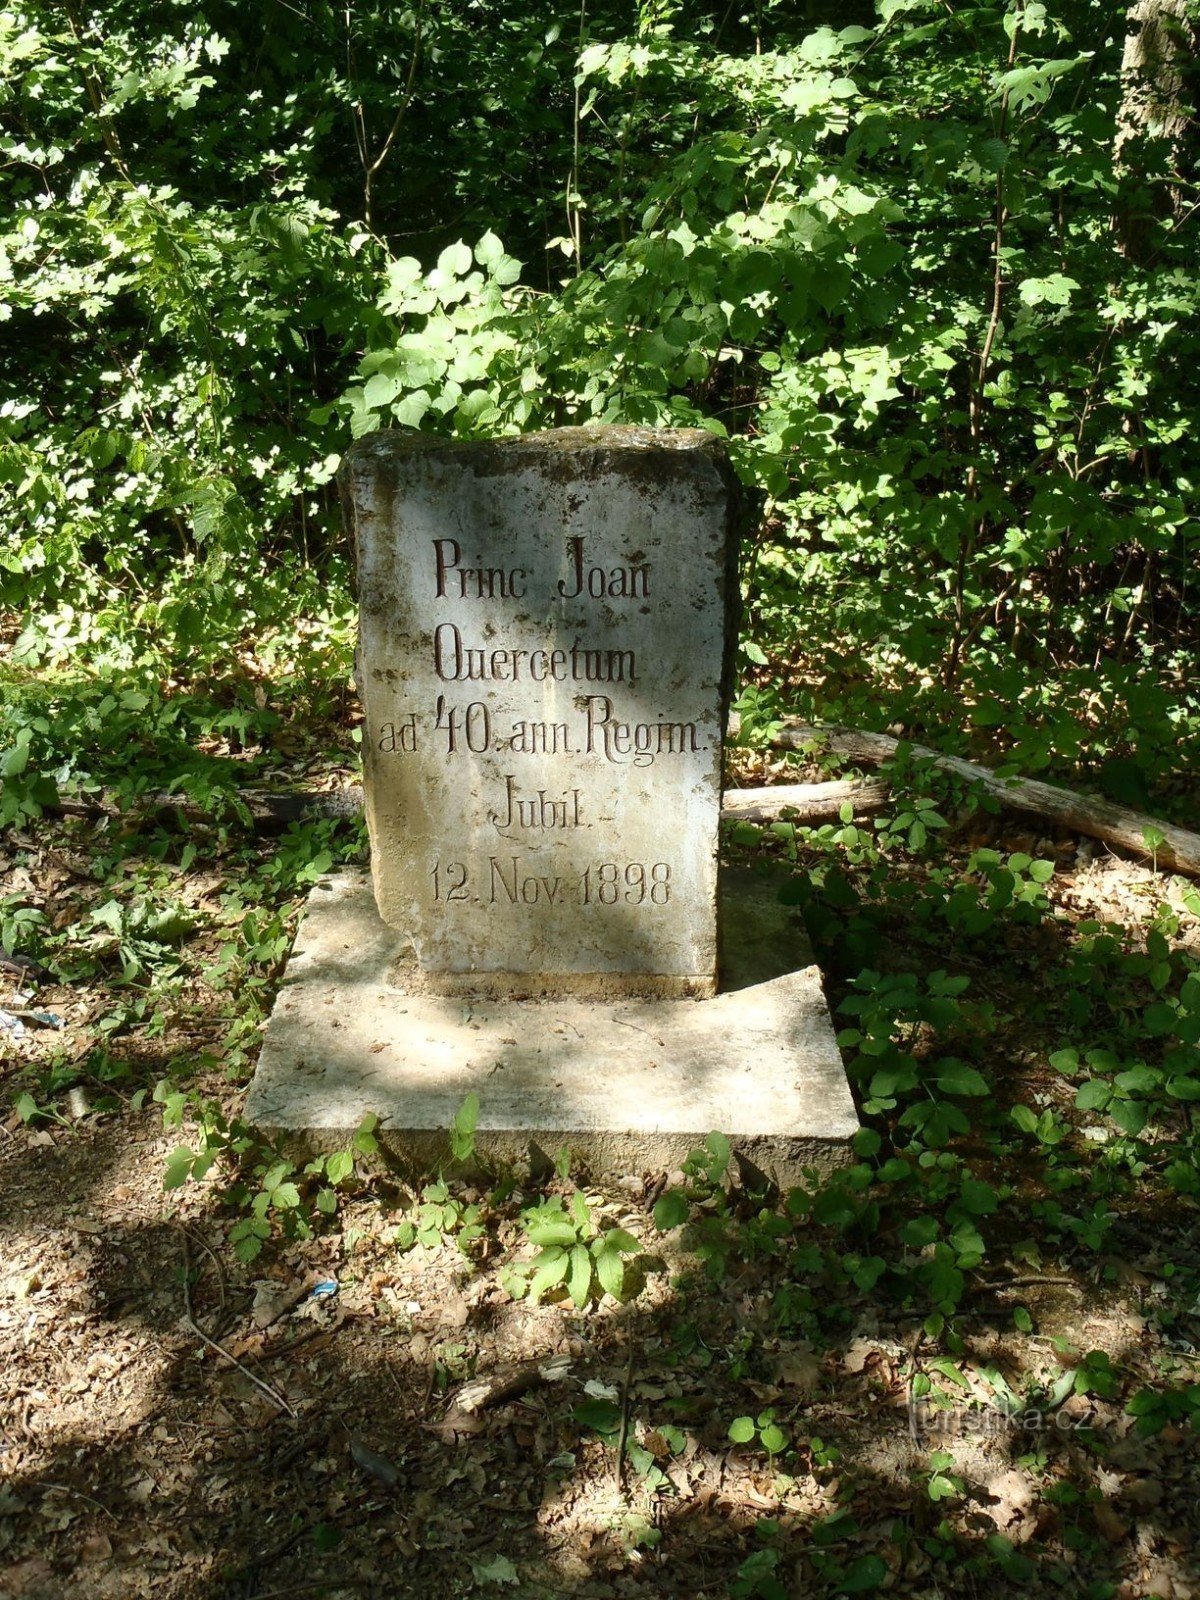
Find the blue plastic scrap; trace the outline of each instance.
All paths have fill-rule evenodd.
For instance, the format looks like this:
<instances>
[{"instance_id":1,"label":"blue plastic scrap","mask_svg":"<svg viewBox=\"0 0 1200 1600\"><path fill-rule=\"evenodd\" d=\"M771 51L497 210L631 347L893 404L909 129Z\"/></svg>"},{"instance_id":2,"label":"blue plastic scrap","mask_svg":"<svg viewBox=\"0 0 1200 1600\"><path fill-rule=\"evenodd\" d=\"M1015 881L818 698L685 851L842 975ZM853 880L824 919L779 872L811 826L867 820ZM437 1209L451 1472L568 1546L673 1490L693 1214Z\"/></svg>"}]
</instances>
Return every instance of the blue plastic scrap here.
<instances>
[{"instance_id":1,"label":"blue plastic scrap","mask_svg":"<svg viewBox=\"0 0 1200 1600\"><path fill-rule=\"evenodd\" d=\"M336 1280L326 1280L316 1284L311 1291L310 1298L315 1299L321 1299L333 1297L338 1293L340 1285Z\"/></svg>"}]
</instances>

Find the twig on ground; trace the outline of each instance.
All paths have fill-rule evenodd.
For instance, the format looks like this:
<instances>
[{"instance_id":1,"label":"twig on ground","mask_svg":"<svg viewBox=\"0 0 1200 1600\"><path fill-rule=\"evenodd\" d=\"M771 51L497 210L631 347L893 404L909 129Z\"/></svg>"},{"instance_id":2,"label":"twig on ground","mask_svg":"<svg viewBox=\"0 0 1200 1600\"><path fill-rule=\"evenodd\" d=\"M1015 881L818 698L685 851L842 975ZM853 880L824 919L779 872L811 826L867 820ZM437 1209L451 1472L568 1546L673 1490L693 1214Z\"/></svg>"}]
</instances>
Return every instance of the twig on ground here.
<instances>
[{"instance_id":1,"label":"twig on ground","mask_svg":"<svg viewBox=\"0 0 1200 1600\"><path fill-rule=\"evenodd\" d=\"M539 1383L560 1381L569 1373L572 1363L570 1355L560 1354L520 1363L471 1380L460 1387L451 1398L449 1411L470 1414L476 1413L485 1408L513 1398Z\"/></svg>"},{"instance_id":2,"label":"twig on ground","mask_svg":"<svg viewBox=\"0 0 1200 1600\"><path fill-rule=\"evenodd\" d=\"M185 1229L184 1232L187 1238L200 1247L209 1258L212 1263L216 1273L221 1313L226 1309L226 1296L224 1275L218 1258L213 1250L202 1237Z\"/></svg>"},{"instance_id":3,"label":"twig on ground","mask_svg":"<svg viewBox=\"0 0 1200 1600\"><path fill-rule=\"evenodd\" d=\"M83 1501L93 1506L115 1523L118 1519L115 1514L106 1506L91 1496L68 1485L42 1480L39 1486L43 1489L61 1492Z\"/></svg>"},{"instance_id":4,"label":"twig on ground","mask_svg":"<svg viewBox=\"0 0 1200 1600\"><path fill-rule=\"evenodd\" d=\"M373 1590L373 1580L363 1578L343 1577L293 1584L284 1589L275 1589L267 1591L255 1591L246 1600L285 1600L291 1596L304 1593L326 1592L341 1589Z\"/></svg>"},{"instance_id":5,"label":"twig on ground","mask_svg":"<svg viewBox=\"0 0 1200 1600\"><path fill-rule=\"evenodd\" d=\"M181 1229L183 1261L183 1292L185 1304L185 1321L190 1330L209 1348L229 1362L240 1371L280 1410L295 1420L298 1414L281 1395L268 1384L259 1378L245 1365L220 1344L208 1336L196 1323L193 1312L189 1280L190 1266L186 1230Z\"/></svg>"},{"instance_id":6,"label":"twig on ground","mask_svg":"<svg viewBox=\"0 0 1200 1600\"><path fill-rule=\"evenodd\" d=\"M628 1431L630 1391L634 1359L634 1348L631 1343L628 1353L621 1394L620 1421L614 1465L614 1484L618 1494L623 1493L624 1483L624 1463Z\"/></svg>"},{"instance_id":7,"label":"twig on ground","mask_svg":"<svg viewBox=\"0 0 1200 1600\"><path fill-rule=\"evenodd\" d=\"M1067 1286L1083 1291L1077 1278L1067 1275L1051 1275L1029 1274L1003 1279L980 1279L978 1287L995 1292L1021 1287L1047 1285Z\"/></svg>"}]
</instances>

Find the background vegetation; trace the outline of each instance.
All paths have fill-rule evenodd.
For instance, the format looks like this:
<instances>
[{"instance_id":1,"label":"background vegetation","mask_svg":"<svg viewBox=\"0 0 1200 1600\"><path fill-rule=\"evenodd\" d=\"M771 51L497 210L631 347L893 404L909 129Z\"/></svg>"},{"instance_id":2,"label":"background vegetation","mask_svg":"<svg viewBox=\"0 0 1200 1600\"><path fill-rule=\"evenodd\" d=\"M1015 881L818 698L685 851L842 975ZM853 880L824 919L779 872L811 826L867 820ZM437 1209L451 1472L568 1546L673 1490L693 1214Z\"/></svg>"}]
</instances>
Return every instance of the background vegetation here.
<instances>
[{"instance_id":1,"label":"background vegetation","mask_svg":"<svg viewBox=\"0 0 1200 1600\"><path fill-rule=\"evenodd\" d=\"M940 0L709 6L594 3L519 14L486 1L393 7L116 1L99 12L73 5L9 7L0 26L6 206L0 260L7 323L0 365L3 602L23 617L14 659L185 671L227 662L231 644L277 639L284 656L346 614L346 567L331 478L350 435L398 423L472 435L589 421L681 422L724 432L763 513L746 557L749 664L797 710L933 732L942 744L997 743L1023 768L1081 764L1115 795L1166 779L1194 722L1194 473L1186 427L1196 408L1195 172L1185 110L1195 77L1183 2L1141 8L1166 18L1144 74L1122 74L1127 32L1120 12L1099 0L953 6Z\"/></svg>"}]
</instances>

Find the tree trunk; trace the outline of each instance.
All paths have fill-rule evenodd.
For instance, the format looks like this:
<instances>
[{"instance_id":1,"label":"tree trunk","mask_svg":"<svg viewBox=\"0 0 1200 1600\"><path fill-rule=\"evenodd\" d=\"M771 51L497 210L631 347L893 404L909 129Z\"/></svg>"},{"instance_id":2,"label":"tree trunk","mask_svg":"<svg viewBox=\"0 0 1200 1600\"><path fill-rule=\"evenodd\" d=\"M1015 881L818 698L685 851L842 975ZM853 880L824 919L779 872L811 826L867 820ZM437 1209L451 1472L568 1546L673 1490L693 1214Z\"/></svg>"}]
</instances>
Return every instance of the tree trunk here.
<instances>
[{"instance_id":1,"label":"tree trunk","mask_svg":"<svg viewBox=\"0 0 1200 1600\"><path fill-rule=\"evenodd\" d=\"M1114 223L1122 253L1135 262L1146 263L1153 254L1154 224L1182 204L1181 189L1170 181L1158 188L1137 171L1138 151L1149 140L1165 141L1172 171L1177 174L1193 110L1188 71L1196 56L1196 30L1188 20L1189 0L1134 0L1126 15L1127 28L1121 70L1122 96L1114 145L1114 168L1119 184Z\"/></svg>"}]
</instances>

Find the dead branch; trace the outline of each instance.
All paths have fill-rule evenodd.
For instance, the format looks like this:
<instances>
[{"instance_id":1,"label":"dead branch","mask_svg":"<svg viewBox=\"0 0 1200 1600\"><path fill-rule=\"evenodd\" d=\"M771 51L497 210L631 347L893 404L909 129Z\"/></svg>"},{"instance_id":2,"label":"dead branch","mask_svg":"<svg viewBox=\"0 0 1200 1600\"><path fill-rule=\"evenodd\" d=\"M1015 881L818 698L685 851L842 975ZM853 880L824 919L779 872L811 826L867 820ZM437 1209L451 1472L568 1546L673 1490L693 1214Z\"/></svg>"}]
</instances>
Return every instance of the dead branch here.
<instances>
[{"instance_id":1,"label":"dead branch","mask_svg":"<svg viewBox=\"0 0 1200 1600\"><path fill-rule=\"evenodd\" d=\"M844 804L850 804L856 817L873 816L887 807L890 787L881 781L837 780L823 783L806 783L725 790L722 801L722 821L739 820L754 822L772 821L789 813L803 823L839 820Z\"/></svg>"},{"instance_id":2,"label":"dead branch","mask_svg":"<svg viewBox=\"0 0 1200 1600\"><path fill-rule=\"evenodd\" d=\"M452 1396L449 1409L469 1415L513 1398L539 1383L559 1381L569 1373L573 1361L566 1355L555 1355L506 1367L465 1384Z\"/></svg>"},{"instance_id":3,"label":"dead branch","mask_svg":"<svg viewBox=\"0 0 1200 1600\"><path fill-rule=\"evenodd\" d=\"M1039 817L1057 827L1092 837L1161 867L1193 877L1200 877L1200 835L1111 802L1031 779L1001 778L990 768L919 745L909 745L910 754L975 785L1007 807ZM823 728L800 723L785 723L773 743L789 750L826 749L863 765L877 766L894 758L901 742L887 735L840 728ZM1163 841L1154 846L1147 842L1147 835Z\"/></svg>"}]
</instances>

